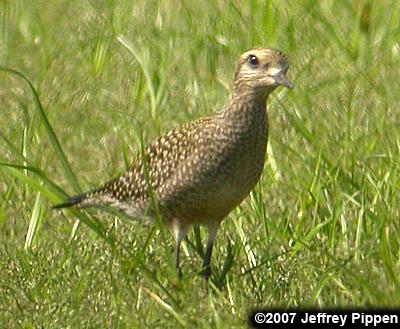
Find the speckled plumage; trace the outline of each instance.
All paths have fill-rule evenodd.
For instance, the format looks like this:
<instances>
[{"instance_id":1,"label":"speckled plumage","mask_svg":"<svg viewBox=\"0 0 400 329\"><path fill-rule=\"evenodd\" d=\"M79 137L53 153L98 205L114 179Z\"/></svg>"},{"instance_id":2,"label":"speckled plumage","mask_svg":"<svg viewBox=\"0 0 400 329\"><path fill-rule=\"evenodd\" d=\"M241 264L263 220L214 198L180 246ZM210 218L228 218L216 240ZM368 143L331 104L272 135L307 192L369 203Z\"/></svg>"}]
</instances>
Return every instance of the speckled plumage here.
<instances>
[{"instance_id":1,"label":"speckled plumage","mask_svg":"<svg viewBox=\"0 0 400 329\"><path fill-rule=\"evenodd\" d=\"M176 242L176 266L179 271L179 246L191 224L198 224L207 226L210 232L203 266L206 279L210 274L210 258L216 233L222 219L247 196L259 179L263 169L267 142L268 122L266 107L267 96L280 84L292 88L285 76L288 66L286 59L280 52L269 48L257 48L244 53L241 57L235 76L233 91L226 106L218 113L186 124L165 134L154 141L142 153L136 157L128 171L98 189L70 199L57 208L75 205L80 208L104 204L113 206L132 218L139 219L144 218L151 219L155 217L154 203L150 201L152 193L157 203L157 210L165 223L175 230Z\"/></svg>"}]
</instances>

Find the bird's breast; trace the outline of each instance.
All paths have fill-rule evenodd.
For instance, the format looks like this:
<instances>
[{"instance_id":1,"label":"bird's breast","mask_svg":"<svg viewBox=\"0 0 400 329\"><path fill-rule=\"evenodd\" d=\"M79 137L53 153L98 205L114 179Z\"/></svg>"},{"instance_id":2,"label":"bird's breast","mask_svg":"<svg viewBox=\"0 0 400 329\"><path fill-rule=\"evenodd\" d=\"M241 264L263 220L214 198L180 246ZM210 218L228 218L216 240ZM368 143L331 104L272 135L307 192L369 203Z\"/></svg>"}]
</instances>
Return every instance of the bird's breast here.
<instances>
[{"instance_id":1,"label":"bird's breast","mask_svg":"<svg viewBox=\"0 0 400 329\"><path fill-rule=\"evenodd\" d=\"M263 170L267 141L267 119L265 111L258 111L254 117L243 120L226 121L213 123L210 129L201 133L196 141L196 149L186 161L182 163L173 179L158 191L161 198L161 208L166 217L175 218L201 223L223 218L245 198L258 181Z\"/></svg>"},{"instance_id":2,"label":"bird's breast","mask_svg":"<svg viewBox=\"0 0 400 329\"><path fill-rule=\"evenodd\" d=\"M264 164L266 150L268 131L267 115L265 111L258 111L253 118L249 119L242 124L237 123L231 133L233 137L230 144L226 145L226 155L223 159L220 170L221 175L232 189L236 189L237 194L247 194L254 186L257 182L262 172Z\"/></svg>"},{"instance_id":3,"label":"bird's breast","mask_svg":"<svg viewBox=\"0 0 400 329\"><path fill-rule=\"evenodd\" d=\"M234 126L228 127L226 132L219 136L215 136L213 148L210 144L213 151L207 154L213 153L215 161L213 166L207 170L205 176L207 180L204 197L204 209L213 214L219 214L219 217L224 217L246 197L258 181L263 170L266 150L268 129L266 113L265 112L259 112L254 120L249 122L247 126L239 123L234 123Z\"/></svg>"}]
</instances>

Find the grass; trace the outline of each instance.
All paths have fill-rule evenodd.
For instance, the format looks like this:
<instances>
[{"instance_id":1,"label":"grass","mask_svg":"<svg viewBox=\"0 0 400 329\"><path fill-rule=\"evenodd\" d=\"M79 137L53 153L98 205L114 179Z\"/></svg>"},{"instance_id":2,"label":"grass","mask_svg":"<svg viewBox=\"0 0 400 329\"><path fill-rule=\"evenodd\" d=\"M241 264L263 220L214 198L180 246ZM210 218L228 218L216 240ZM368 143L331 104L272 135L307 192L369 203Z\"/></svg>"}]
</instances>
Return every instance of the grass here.
<instances>
[{"instance_id":1,"label":"grass","mask_svg":"<svg viewBox=\"0 0 400 329\"><path fill-rule=\"evenodd\" d=\"M399 93L400 55L400 1L210 1L165 1L160 4L150 1L47 1L0 0L0 140L0 326L18 328L100 328L167 327L226 328L246 325L248 311L255 307L400 307L399 191L400 183ZM270 131L269 157L260 183L250 197L226 219L219 234L213 260L214 274L208 294L199 275L202 251L196 244L199 234L204 241L204 231L191 233L183 251L183 281L177 283L173 260L173 239L161 226L147 227L138 223L128 224L112 214L71 211L55 212L51 205L74 193L91 188L123 171L144 143L178 125L219 109L227 98L238 55L249 48L266 45L276 47L288 54L292 65L288 74L296 85L293 91L279 90L269 103Z\"/></svg>"}]
</instances>

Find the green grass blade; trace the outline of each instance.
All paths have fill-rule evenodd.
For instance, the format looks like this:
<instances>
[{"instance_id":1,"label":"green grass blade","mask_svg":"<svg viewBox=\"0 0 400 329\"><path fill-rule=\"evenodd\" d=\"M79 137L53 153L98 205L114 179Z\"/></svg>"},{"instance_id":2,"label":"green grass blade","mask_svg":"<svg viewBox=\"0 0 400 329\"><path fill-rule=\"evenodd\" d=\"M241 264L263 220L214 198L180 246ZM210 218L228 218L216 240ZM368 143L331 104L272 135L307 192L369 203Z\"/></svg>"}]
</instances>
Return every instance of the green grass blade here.
<instances>
[{"instance_id":1,"label":"green grass blade","mask_svg":"<svg viewBox=\"0 0 400 329\"><path fill-rule=\"evenodd\" d=\"M41 196L40 192L38 192L36 197L34 206L32 211L32 215L29 224L29 226L26 238L24 247L25 249L29 249L33 244L39 232L43 218L42 203L41 205L40 196Z\"/></svg>"},{"instance_id":2,"label":"green grass blade","mask_svg":"<svg viewBox=\"0 0 400 329\"><path fill-rule=\"evenodd\" d=\"M116 38L134 57L139 64L145 77L147 87L149 94L150 101L151 107L151 115L153 119L156 117L157 103L157 98L154 84L153 84L149 68L146 62L135 48L133 44L125 37L125 36L121 35Z\"/></svg>"},{"instance_id":3,"label":"green grass blade","mask_svg":"<svg viewBox=\"0 0 400 329\"><path fill-rule=\"evenodd\" d=\"M54 202L58 202L64 199L67 195L59 186L46 176L44 172L36 167L16 165L2 162L0 162L0 168L2 167L6 170L8 169L10 173L11 173L25 183L27 183L35 187L40 187L43 182L46 185L48 190L51 192L52 197L48 197L48 199ZM39 181L35 180L26 174L26 171L31 172L41 180ZM50 196L47 193L46 196Z\"/></svg>"},{"instance_id":4,"label":"green grass blade","mask_svg":"<svg viewBox=\"0 0 400 329\"><path fill-rule=\"evenodd\" d=\"M28 85L34 99L35 107L39 114L41 120L44 125L52 146L63 168L68 180L77 193L81 192L80 186L74 173L71 168L59 141L54 130L49 121L41 103L38 93L33 85L29 79L25 75L18 71L0 66L0 71L2 71L16 76L24 81Z\"/></svg>"},{"instance_id":5,"label":"green grass blade","mask_svg":"<svg viewBox=\"0 0 400 329\"><path fill-rule=\"evenodd\" d=\"M395 268L396 268L393 261L393 257L391 249L390 241L389 236L390 238L390 231L388 226L383 226L381 234L381 241L382 259L387 276L389 281L393 283L396 289L397 294L400 298L400 279L398 273L396 273Z\"/></svg>"}]
</instances>

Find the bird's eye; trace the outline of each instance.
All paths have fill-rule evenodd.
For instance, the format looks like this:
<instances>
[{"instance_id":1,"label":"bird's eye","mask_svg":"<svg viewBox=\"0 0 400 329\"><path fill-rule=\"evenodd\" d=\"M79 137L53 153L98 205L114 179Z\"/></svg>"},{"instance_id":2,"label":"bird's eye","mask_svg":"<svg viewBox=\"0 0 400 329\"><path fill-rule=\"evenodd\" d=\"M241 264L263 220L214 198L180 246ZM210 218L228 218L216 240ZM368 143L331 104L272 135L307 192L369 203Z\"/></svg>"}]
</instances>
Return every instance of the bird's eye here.
<instances>
[{"instance_id":1,"label":"bird's eye","mask_svg":"<svg viewBox=\"0 0 400 329\"><path fill-rule=\"evenodd\" d=\"M250 54L247 58L248 63L254 67L258 66L259 62L258 58L257 57L257 56Z\"/></svg>"}]
</instances>

